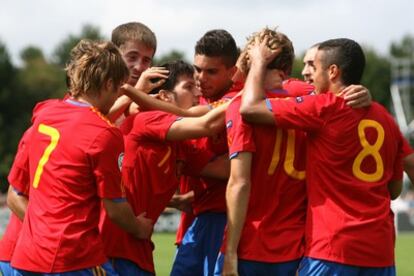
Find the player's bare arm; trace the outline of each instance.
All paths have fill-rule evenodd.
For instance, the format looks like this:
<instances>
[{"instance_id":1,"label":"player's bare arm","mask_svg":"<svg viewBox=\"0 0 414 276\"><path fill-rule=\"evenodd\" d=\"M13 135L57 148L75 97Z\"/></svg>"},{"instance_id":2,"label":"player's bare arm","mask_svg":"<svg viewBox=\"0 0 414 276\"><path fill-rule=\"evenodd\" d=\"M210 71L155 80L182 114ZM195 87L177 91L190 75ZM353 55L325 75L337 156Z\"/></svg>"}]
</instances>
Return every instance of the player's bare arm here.
<instances>
[{"instance_id":1,"label":"player's bare arm","mask_svg":"<svg viewBox=\"0 0 414 276\"><path fill-rule=\"evenodd\" d=\"M18 194L18 192L10 185L8 190L7 199L7 204L11 211L22 221L23 221L27 207L28 202L28 198L26 196Z\"/></svg>"},{"instance_id":2,"label":"player's bare arm","mask_svg":"<svg viewBox=\"0 0 414 276\"><path fill-rule=\"evenodd\" d=\"M251 181L250 174L251 170L252 154L248 152L242 152L236 157L231 160L231 170L228 185L226 190L227 216L227 242L222 275L238 275L237 268L238 264L237 259L237 250L240 239L246 216L250 193Z\"/></svg>"},{"instance_id":3,"label":"player's bare arm","mask_svg":"<svg viewBox=\"0 0 414 276\"><path fill-rule=\"evenodd\" d=\"M270 112L266 106L265 97L265 91L264 82L268 63L271 62L280 51L280 49L272 50L267 46L267 37L261 42L256 38L255 42L248 50L248 54L250 59L251 65L246 81L241 103L240 112L244 120L254 123L256 122L274 124L274 120L272 112Z\"/></svg>"},{"instance_id":4,"label":"player's bare arm","mask_svg":"<svg viewBox=\"0 0 414 276\"><path fill-rule=\"evenodd\" d=\"M196 116L200 116L200 114L204 114L208 112L208 107L206 106L198 108L199 107L195 107L188 110L181 108L171 103L159 100L135 88L128 84L122 85L122 92L129 97L136 103L138 104L141 110L158 110L171 113L176 115L185 117Z\"/></svg>"},{"instance_id":5,"label":"player's bare arm","mask_svg":"<svg viewBox=\"0 0 414 276\"><path fill-rule=\"evenodd\" d=\"M388 189L390 193L391 200L395 200L401 194L402 188L402 180L396 180L388 183Z\"/></svg>"},{"instance_id":6,"label":"player's bare arm","mask_svg":"<svg viewBox=\"0 0 414 276\"><path fill-rule=\"evenodd\" d=\"M150 237L152 232L153 227L152 220L145 217L145 213L140 214L136 218L128 202L115 202L109 199L103 199L104 207L109 218L120 227L127 232L132 234L135 237L139 239L146 239Z\"/></svg>"},{"instance_id":7,"label":"player's bare arm","mask_svg":"<svg viewBox=\"0 0 414 276\"><path fill-rule=\"evenodd\" d=\"M189 117L178 120L172 124L167 134L166 140L173 141L181 140L197 138L214 135L223 130L225 125L225 112L230 102L227 102L217 107L210 111L206 114L200 117Z\"/></svg>"}]
</instances>

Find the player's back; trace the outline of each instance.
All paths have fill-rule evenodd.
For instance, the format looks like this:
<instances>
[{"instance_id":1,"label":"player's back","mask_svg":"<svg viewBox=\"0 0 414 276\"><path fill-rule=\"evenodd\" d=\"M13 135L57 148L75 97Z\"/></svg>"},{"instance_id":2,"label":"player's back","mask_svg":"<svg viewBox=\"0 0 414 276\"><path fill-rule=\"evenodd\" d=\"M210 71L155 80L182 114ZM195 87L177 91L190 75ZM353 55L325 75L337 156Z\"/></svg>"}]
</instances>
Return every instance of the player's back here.
<instances>
[{"instance_id":1,"label":"player's back","mask_svg":"<svg viewBox=\"0 0 414 276\"><path fill-rule=\"evenodd\" d=\"M116 158L123 150L122 134L114 127L93 107L78 102L55 100L51 100L42 103L35 109L33 120L33 130L28 143L30 175L30 199L21 235L13 257L13 266L30 271L55 272L80 269L94 266L105 262L102 244L98 236L98 226L100 207L100 197L105 197L109 192L114 191L115 197L120 197L120 172L116 165Z\"/></svg>"},{"instance_id":2,"label":"player's back","mask_svg":"<svg viewBox=\"0 0 414 276\"><path fill-rule=\"evenodd\" d=\"M374 102L369 108L355 109L346 106L344 99L330 94L314 96L319 106L319 115L322 120L317 131L309 131L308 136L308 158L307 171L309 206L307 225L307 235L308 255L312 257L363 266L389 266L393 264L394 240L393 214L390 208L390 194L387 185L393 180L400 180L402 175L401 161L398 156L402 143L401 134L393 119L383 107Z\"/></svg>"},{"instance_id":3,"label":"player's back","mask_svg":"<svg viewBox=\"0 0 414 276\"><path fill-rule=\"evenodd\" d=\"M243 151L252 152L251 183L250 195L246 218L239 246L238 255L240 259L267 262L281 262L294 260L303 256L304 248L303 242L305 226L306 200L305 173L305 133L295 130L284 130L273 126L257 125L249 124L242 120L238 111L240 107L241 98L237 97L231 104L226 113L226 118L230 155L232 157ZM269 97L283 97L288 96L288 92L281 90L272 94L268 93Z\"/></svg>"}]
</instances>

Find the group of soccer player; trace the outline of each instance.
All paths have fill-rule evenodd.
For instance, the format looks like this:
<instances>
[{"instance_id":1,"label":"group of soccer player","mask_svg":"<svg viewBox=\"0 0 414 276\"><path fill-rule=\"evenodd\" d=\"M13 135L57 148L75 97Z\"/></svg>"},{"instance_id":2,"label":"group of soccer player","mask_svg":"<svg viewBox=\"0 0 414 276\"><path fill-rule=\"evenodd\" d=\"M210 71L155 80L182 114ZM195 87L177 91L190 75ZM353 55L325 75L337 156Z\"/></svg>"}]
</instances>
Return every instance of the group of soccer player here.
<instances>
[{"instance_id":1,"label":"group of soccer player","mask_svg":"<svg viewBox=\"0 0 414 276\"><path fill-rule=\"evenodd\" d=\"M112 42L82 41L73 48L66 69L69 90L63 99L52 99L37 104L33 112L32 125L22 136L8 179L10 185L7 200L12 213L9 224L0 243L0 268L3 275L154 275L152 232L154 224L167 206L183 210L176 241L177 251L170 275L395 275L394 251L395 235L390 201L400 195L403 170L414 177L414 153L385 108L372 101L368 90L359 84L366 64L364 54L359 44L346 38L328 40L315 45L305 54L303 74L305 81L290 78L294 57L293 44L286 35L276 30L265 28L251 35L243 49L239 50L231 34L224 30L209 30L196 43L193 65L179 60L151 67L157 44L155 34L143 23L131 22L116 27L112 33Z\"/></svg>"}]
</instances>

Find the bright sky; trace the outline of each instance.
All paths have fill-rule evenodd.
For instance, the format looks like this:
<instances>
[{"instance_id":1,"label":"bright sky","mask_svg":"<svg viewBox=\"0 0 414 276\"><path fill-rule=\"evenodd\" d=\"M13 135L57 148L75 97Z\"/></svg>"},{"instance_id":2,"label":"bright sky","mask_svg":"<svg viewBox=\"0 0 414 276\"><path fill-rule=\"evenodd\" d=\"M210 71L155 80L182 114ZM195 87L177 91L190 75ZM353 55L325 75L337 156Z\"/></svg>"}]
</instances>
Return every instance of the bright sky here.
<instances>
[{"instance_id":1,"label":"bright sky","mask_svg":"<svg viewBox=\"0 0 414 276\"><path fill-rule=\"evenodd\" d=\"M272 27L279 26L279 30L288 35L293 42L298 55L302 54L305 49L314 43L332 38L343 37L351 38L365 45L369 45L383 54L387 53L391 41L398 41L407 33L414 35L414 1L410 0L315 0L311 1L299 0L257 0L253 1L241 0L215 0L201 1L167 0L42 0L2 0L0 12L0 41L4 42L16 63L20 51L27 46L32 45L40 47L49 56L57 45L70 34L79 34L83 25L88 23L99 27L102 33L109 38L113 28L120 24L132 21L139 21L147 25L156 33L158 41L158 55L168 52L173 49L184 51L188 59L192 59L194 43L208 30L219 28L226 29L234 36L239 46L243 46L246 36L266 26Z\"/></svg>"}]
</instances>

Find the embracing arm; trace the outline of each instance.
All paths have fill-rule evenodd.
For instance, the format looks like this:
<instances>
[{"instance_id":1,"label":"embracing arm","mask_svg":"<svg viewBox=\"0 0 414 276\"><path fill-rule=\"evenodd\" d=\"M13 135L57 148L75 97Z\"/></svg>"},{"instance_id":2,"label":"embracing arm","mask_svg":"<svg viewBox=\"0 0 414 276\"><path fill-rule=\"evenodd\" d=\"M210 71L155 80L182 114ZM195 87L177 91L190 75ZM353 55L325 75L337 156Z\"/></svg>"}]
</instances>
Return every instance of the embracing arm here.
<instances>
[{"instance_id":1,"label":"embracing arm","mask_svg":"<svg viewBox=\"0 0 414 276\"><path fill-rule=\"evenodd\" d=\"M7 199L7 204L11 211L21 220L23 220L25 215L26 209L27 209L28 199L25 195L21 195L10 185L8 190Z\"/></svg>"},{"instance_id":2,"label":"embracing arm","mask_svg":"<svg viewBox=\"0 0 414 276\"><path fill-rule=\"evenodd\" d=\"M131 234L138 239L148 239L151 235L153 226L152 224L152 220L145 217L145 213L140 214L136 218L128 202L116 202L112 200L108 199L103 199L103 204L106 212L108 216L111 220L125 231Z\"/></svg>"},{"instance_id":3,"label":"embracing arm","mask_svg":"<svg viewBox=\"0 0 414 276\"><path fill-rule=\"evenodd\" d=\"M227 102L217 107L210 111L206 114L200 117L189 117L180 119L173 123L168 131L166 139L170 141L174 141L181 140L197 138L213 135L224 129L225 123L225 112L230 102Z\"/></svg>"},{"instance_id":4,"label":"embracing arm","mask_svg":"<svg viewBox=\"0 0 414 276\"><path fill-rule=\"evenodd\" d=\"M255 43L248 52L251 60L251 67L246 80L240 108L240 113L246 121L254 123L275 124L274 118L272 112L266 107L264 81L267 69L267 64L281 51L277 50L271 50L266 44L268 39L264 39L261 43L256 39Z\"/></svg>"}]
</instances>

